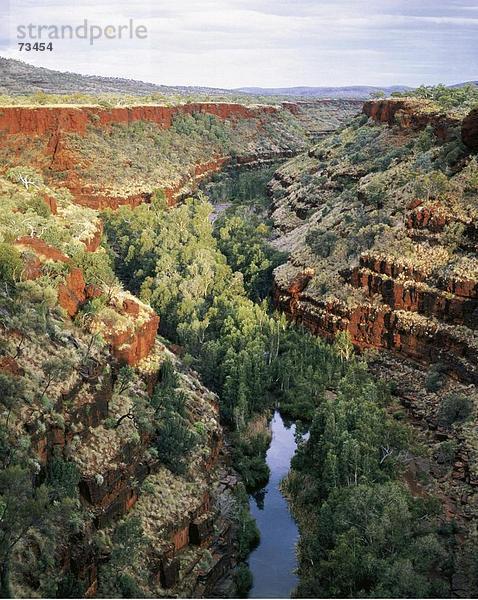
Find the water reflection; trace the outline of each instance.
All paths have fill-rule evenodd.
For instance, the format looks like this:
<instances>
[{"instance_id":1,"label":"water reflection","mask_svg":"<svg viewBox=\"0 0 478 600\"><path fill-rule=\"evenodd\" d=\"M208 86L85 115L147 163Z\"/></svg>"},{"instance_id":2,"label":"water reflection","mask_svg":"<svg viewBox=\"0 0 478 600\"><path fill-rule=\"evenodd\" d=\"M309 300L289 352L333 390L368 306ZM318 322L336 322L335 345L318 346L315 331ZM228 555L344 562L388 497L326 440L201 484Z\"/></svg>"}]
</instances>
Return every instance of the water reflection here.
<instances>
[{"instance_id":1,"label":"water reflection","mask_svg":"<svg viewBox=\"0 0 478 600\"><path fill-rule=\"evenodd\" d=\"M296 450L295 425L287 427L277 411L271 421L272 433L272 441L266 457L271 473L270 480L266 487L250 496L250 508L259 528L261 536L261 544L250 554L249 563L254 579L253 587L249 593L249 598L288 598L298 583L298 579L294 572L296 565L295 545L298 539L297 527L289 512L288 505L279 488L280 482L289 471L291 459Z\"/></svg>"}]
</instances>

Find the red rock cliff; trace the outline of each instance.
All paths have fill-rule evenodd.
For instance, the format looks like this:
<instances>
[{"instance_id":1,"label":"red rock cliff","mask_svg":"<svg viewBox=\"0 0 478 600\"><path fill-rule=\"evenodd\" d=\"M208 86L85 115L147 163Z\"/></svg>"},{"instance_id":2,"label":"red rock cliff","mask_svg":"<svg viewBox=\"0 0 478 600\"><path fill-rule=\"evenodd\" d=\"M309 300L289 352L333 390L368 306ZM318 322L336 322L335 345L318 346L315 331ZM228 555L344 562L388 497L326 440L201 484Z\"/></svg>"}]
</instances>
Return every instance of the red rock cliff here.
<instances>
[{"instance_id":1,"label":"red rock cliff","mask_svg":"<svg viewBox=\"0 0 478 600\"><path fill-rule=\"evenodd\" d=\"M131 365L135 365L150 354L156 339L159 323L159 317L150 307L145 305L132 296L122 300L121 306L116 306L117 314L129 317L126 324L124 324L118 329L114 324L104 323L100 314L94 327L104 338L111 347L112 354L119 361Z\"/></svg>"},{"instance_id":2,"label":"red rock cliff","mask_svg":"<svg viewBox=\"0 0 478 600\"><path fill-rule=\"evenodd\" d=\"M437 111L424 110L423 103L419 100L403 98L391 98L393 99L375 100L371 100L364 103L363 108L363 113L378 123L388 124L390 126L397 125L404 130L421 130L430 125L439 139L447 140L451 129L460 125L461 120Z\"/></svg>"},{"instance_id":3,"label":"red rock cliff","mask_svg":"<svg viewBox=\"0 0 478 600\"><path fill-rule=\"evenodd\" d=\"M109 109L91 106L69 107L62 106L56 107L4 107L0 113L0 131L6 134L40 135L51 134L57 131L84 134L88 124L105 127L114 123L130 123L141 120L155 123L164 128L169 128L175 116L179 114L208 113L222 119L249 119L276 112L277 108L273 106L245 106L234 103L190 103L172 107L160 106L144 106L113 108Z\"/></svg>"}]
</instances>

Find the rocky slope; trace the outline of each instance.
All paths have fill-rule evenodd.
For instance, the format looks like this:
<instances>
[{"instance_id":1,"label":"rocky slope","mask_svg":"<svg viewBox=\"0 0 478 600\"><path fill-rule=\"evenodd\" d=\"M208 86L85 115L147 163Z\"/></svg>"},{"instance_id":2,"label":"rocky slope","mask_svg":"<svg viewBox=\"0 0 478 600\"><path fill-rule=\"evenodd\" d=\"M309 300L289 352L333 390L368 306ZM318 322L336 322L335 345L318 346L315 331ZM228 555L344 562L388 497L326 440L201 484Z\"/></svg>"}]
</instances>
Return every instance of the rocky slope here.
<instances>
[{"instance_id":1,"label":"rocky slope","mask_svg":"<svg viewBox=\"0 0 478 600\"><path fill-rule=\"evenodd\" d=\"M476 339L478 292L475 221L476 217L476 160L461 140L461 120L426 110L421 113L419 101L399 100L366 102L364 116L337 135L327 139L308 154L297 158L278 171L270 187L274 207L273 218L281 233L275 243L281 249L293 249L290 261L275 272L277 304L317 333L331 337L338 331L347 330L359 348L391 348L425 363L442 360L452 374L474 384L477 380ZM466 117L463 132L469 130Z\"/></svg>"},{"instance_id":2,"label":"rocky slope","mask_svg":"<svg viewBox=\"0 0 478 600\"><path fill-rule=\"evenodd\" d=\"M74 205L68 191L52 189L39 181L28 188L14 180L0 179L2 210L0 217L0 261L3 281L0 296L0 377L2 385L12 385L19 395L7 418L6 433L13 446L23 439L38 478L43 478L56 465L72 465L79 478L75 484L81 507L81 523L73 539L64 539L55 551L52 565L39 564L48 535L32 529L15 548L10 577L13 594L21 598L56 593L64 580L72 581L86 598L105 592L98 585L114 555L114 538L120 519L128 515L141 527L143 543L128 562L126 571L145 596L207 595L234 563L233 526L234 492L237 482L226 463L217 397L202 385L196 373L186 368L157 336L159 318L150 307L122 289L107 268L107 256L101 245L102 227L96 211ZM161 384L166 362L177 374L177 390L184 402L185 420L198 442L188 456L185 472L171 472L154 451L154 417L151 398ZM14 263L16 286L8 287L4 268ZM39 572L48 577L48 593ZM219 510L224 503L230 505L229 513Z\"/></svg>"}]
</instances>

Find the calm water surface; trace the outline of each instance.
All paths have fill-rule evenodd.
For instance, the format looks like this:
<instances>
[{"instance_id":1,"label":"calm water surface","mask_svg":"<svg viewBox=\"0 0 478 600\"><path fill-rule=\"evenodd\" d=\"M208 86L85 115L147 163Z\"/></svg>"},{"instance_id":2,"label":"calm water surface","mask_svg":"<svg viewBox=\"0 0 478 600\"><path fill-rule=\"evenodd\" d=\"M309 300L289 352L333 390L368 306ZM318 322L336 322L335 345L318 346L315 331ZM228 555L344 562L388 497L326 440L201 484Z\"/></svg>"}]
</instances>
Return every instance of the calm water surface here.
<instances>
[{"instance_id":1,"label":"calm water surface","mask_svg":"<svg viewBox=\"0 0 478 600\"><path fill-rule=\"evenodd\" d=\"M269 482L265 488L250 496L250 509L260 531L261 539L259 546L249 556L249 564L254 579L249 598L289 598L299 580L293 572L296 567L295 545L298 540L298 529L290 514L287 503L279 489L280 482L289 471L291 459L295 452L296 446L294 437L295 429L294 425L287 429L279 413L275 412L272 422L272 441L267 454L267 460L271 473Z\"/></svg>"}]
</instances>

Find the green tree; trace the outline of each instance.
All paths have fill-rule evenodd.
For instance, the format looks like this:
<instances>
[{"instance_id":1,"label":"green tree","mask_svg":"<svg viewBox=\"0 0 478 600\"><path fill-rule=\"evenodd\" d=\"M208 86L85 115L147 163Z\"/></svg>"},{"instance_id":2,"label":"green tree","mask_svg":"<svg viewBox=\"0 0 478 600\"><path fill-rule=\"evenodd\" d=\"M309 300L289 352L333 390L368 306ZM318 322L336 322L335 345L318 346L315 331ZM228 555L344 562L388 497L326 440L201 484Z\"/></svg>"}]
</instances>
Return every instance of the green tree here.
<instances>
[{"instance_id":1,"label":"green tree","mask_svg":"<svg viewBox=\"0 0 478 600\"><path fill-rule=\"evenodd\" d=\"M48 543L44 547L44 553L49 552L52 559L55 547L55 542L65 537L72 528L72 517L78 510L77 500L68 497L58 501L57 496L53 502L48 485L33 486L34 478L29 470L18 464L9 467L0 471L0 588L2 597L12 597L10 585L10 575L12 555L21 543L31 534L36 531L39 536L46 534Z\"/></svg>"},{"instance_id":2,"label":"green tree","mask_svg":"<svg viewBox=\"0 0 478 600\"><path fill-rule=\"evenodd\" d=\"M188 453L197 445L197 436L195 432L189 429L184 420L181 416L175 413L167 411L162 413L157 425L155 439L154 437L153 444L157 451L159 459L174 473L180 474L185 472L186 468L186 460Z\"/></svg>"},{"instance_id":3,"label":"green tree","mask_svg":"<svg viewBox=\"0 0 478 600\"><path fill-rule=\"evenodd\" d=\"M14 285L21 275L23 268L23 263L20 254L16 248L9 244L4 243L0 243L0 279L10 285Z\"/></svg>"}]
</instances>

